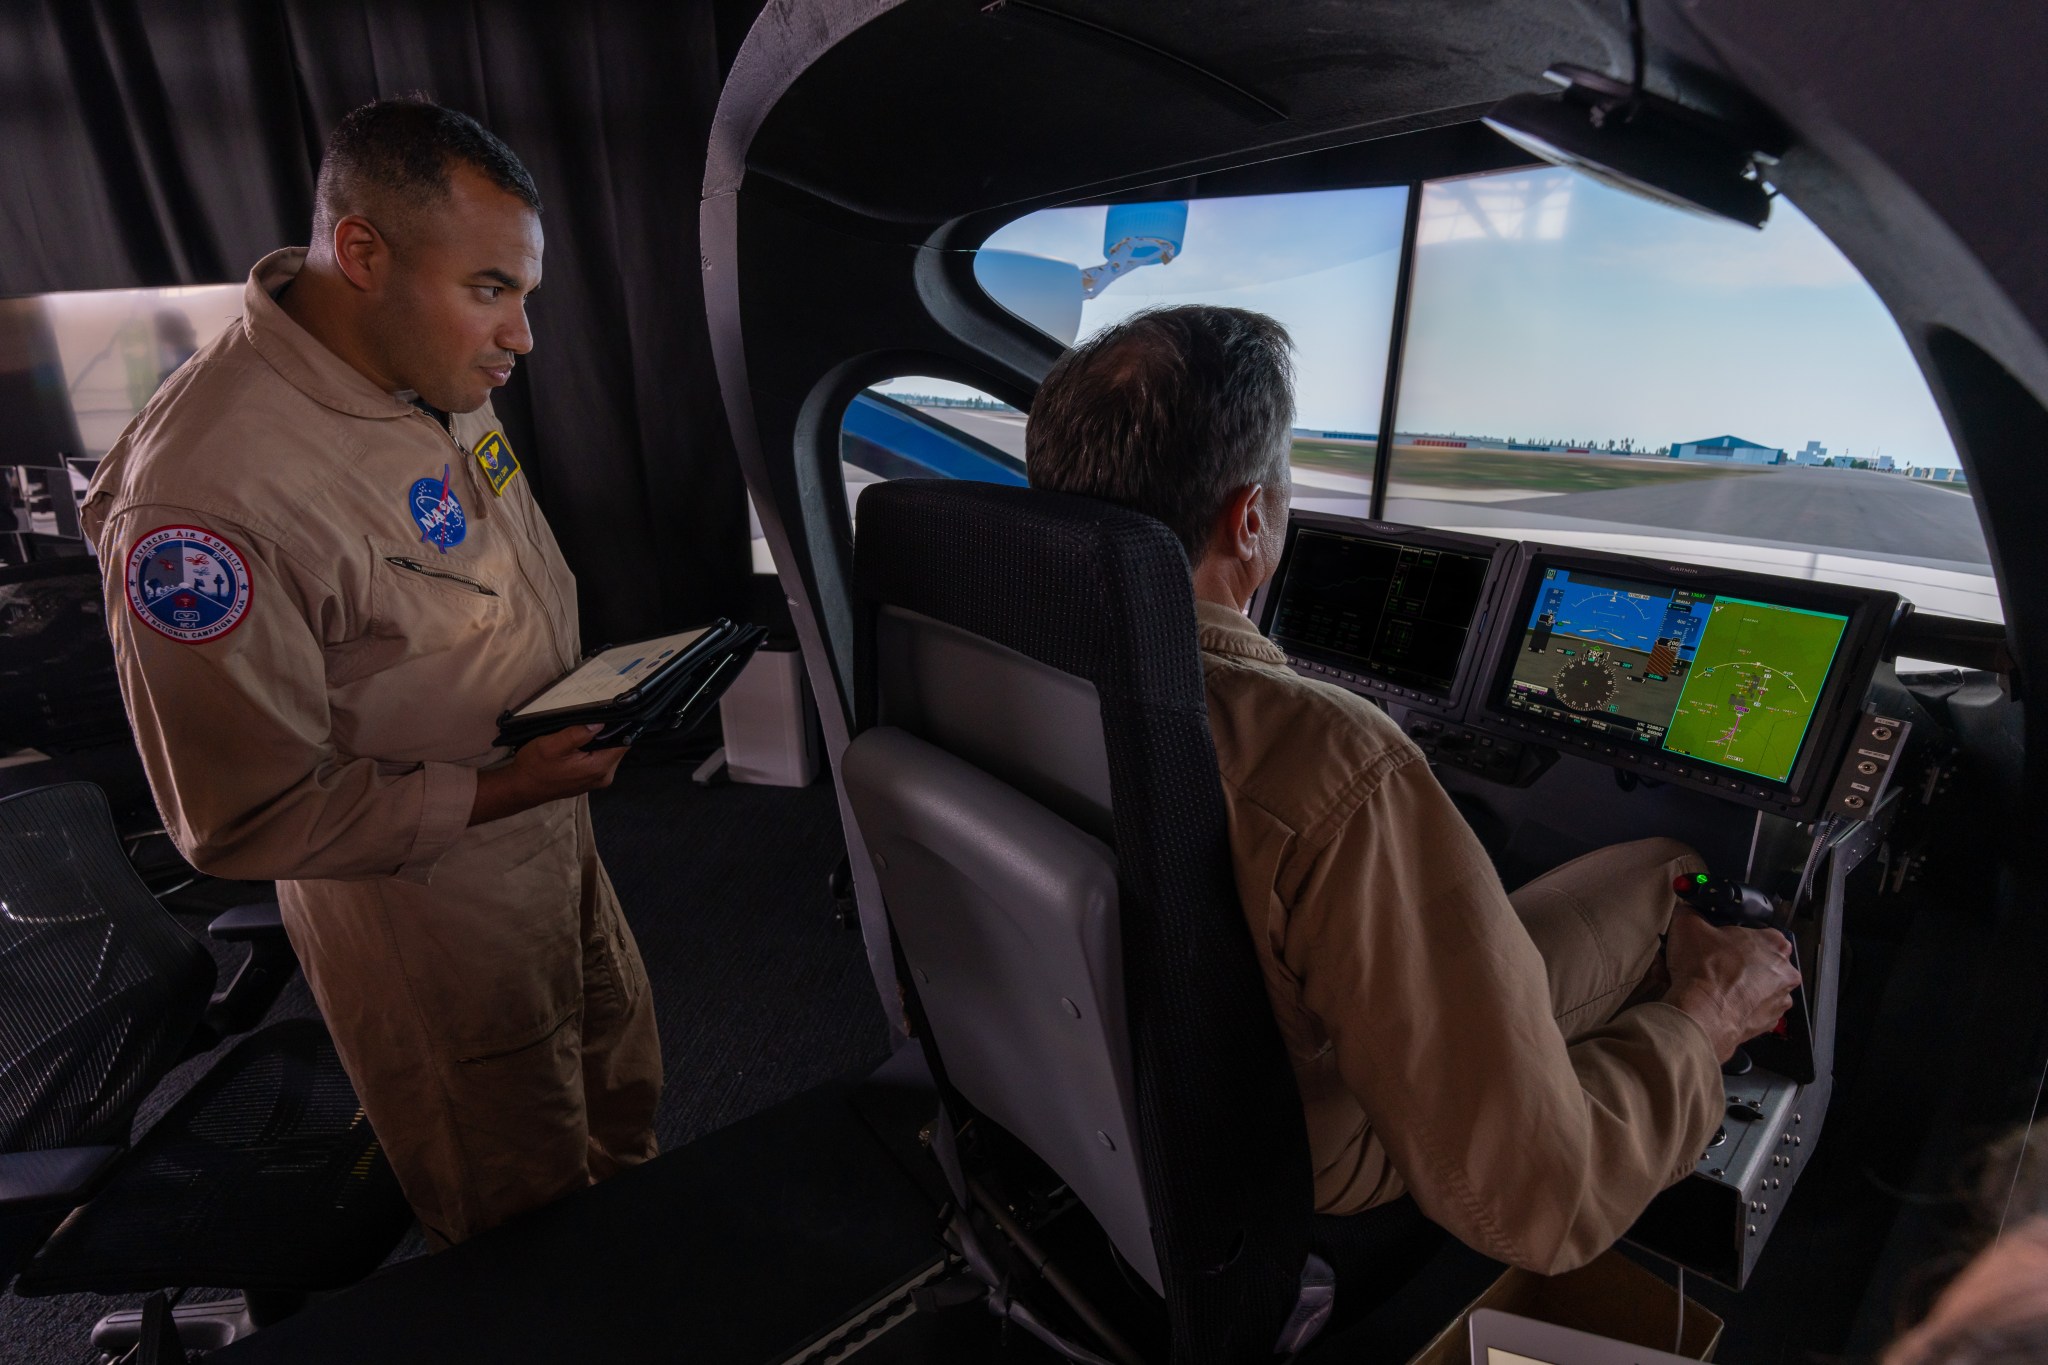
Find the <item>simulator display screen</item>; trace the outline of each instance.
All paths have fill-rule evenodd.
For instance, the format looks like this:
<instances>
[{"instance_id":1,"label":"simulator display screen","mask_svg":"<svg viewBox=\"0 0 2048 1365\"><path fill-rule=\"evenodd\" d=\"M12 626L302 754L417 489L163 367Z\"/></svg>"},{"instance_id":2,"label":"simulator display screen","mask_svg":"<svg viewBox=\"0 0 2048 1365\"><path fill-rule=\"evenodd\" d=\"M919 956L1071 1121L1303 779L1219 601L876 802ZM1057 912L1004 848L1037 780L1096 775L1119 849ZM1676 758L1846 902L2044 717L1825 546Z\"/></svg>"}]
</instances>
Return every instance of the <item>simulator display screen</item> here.
<instances>
[{"instance_id":1,"label":"simulator display screen","mask_svg":"<svg viewBox=\"0 0 2048 1365\"><path fill-rule=\"evenodd\" d=\"M1483 593L1490 557L1303 527L1296 532L1272 620L1271 637L1284 648L1373 676L1391 684L1441 692L1451 689Z\"/></svg>"},{"instance_id":2,"label":"simulator display screen","mask_svg":"<svg viewBox=\"0 0 2048 1365\"><path fill-rule=\"evenodd\" d=\"M1508 708L1583 727L1602 739L1640 744L1776 782L1786 781L1794 767L1848 623L1846 616L1549 566L1544 568L1503 699Z\"/></svg>"}]
</instances>

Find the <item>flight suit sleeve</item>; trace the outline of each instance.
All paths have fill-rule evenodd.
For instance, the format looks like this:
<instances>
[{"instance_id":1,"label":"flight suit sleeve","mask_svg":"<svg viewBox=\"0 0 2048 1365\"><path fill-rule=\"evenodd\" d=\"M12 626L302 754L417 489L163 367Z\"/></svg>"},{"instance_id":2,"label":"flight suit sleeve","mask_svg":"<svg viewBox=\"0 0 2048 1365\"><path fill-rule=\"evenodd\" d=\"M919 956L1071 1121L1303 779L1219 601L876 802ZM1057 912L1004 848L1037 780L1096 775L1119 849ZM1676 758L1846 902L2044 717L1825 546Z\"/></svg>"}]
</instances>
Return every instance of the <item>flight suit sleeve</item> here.
<instances>
[{"instance_id":1,"label":"flight suit sleeve","mask_svg":"<svg viewBox=\"0 0 2048 1365\"><path fill-rule=\"evenodd\" d=\"M396 763L344 752L335 742L328 703L326 647L356 628L343 595L325 577L264 536L187 508L133 507L112 518L99 535L109 628L130 721L168 831L189 862L208 874L237 879L346 879L396 876L421 883L468 826L477 781L475 769L454 763ZM247 604L227 631L205 641L184 640L153 626L130 597L131 557L142 540L165 526L188 527L217 535L230 546L250 580Z\"/></svg>"},{"instance_id":2,"label":"flight suit sleeve","mask_svg":"<svg viewBox=\"0 0 2048 1365\"><path fill-rule=\"evenodd\" d=\"M1305 844L1287 932L1288 965L1302 977L1304 1001L1325 1025L1340 1071L1423 1211L1475 1249L1528 1270L1551 1275L1583 1265L1613 1244L1659 1191L1692 1169L1720 1114L1721 1081L1711 1045L1693 1019L1666 1003L1640 1004L1569 1046L1554 1019L1543 961L1473 834L1418 755L1391 754L1372 789L1320 844Z\"/></svg>"}]
</instances>

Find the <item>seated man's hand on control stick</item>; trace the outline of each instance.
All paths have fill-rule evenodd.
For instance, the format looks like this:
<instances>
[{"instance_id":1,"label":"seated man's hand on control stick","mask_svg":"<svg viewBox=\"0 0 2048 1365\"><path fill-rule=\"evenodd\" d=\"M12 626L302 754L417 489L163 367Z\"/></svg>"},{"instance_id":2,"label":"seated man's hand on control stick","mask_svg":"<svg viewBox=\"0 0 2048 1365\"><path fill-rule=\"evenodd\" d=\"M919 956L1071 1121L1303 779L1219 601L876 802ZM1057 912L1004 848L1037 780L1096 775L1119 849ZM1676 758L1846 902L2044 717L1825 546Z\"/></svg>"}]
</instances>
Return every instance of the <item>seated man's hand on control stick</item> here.
<instances>
[{"instance_id":1,"label":"seated man's hand on control stick","mask_svg":"<svg viewBox=\"0 0 2048 1365\"><path fill-rule=\"evenodd\" d=\"M1671 985L1663 999L1692 1017L1706 1033L1720 1061L1726 1062L1742 1042L1770 1030L1791 1006L1793 990L1801 983L1788 939L1776 930L1739 927L1715 927L1689 908L1680 907L1672 918L1664 952Z\"/></svg>"},{"instance_id":2,"label":"seated man's hand on control stick","mask_svg":"<svg viewBox=\"0 0 2048 1365\"><path fill-rule=\"evenodd\" d=\"M627 750L623 745L587 753L584 748L603 727L596 724L572 727L528 741L517 750L511 763L479 773L475 800L469 822L473 826L506 817L543 804L609 786Z\"/></svg>"}]
</instances>

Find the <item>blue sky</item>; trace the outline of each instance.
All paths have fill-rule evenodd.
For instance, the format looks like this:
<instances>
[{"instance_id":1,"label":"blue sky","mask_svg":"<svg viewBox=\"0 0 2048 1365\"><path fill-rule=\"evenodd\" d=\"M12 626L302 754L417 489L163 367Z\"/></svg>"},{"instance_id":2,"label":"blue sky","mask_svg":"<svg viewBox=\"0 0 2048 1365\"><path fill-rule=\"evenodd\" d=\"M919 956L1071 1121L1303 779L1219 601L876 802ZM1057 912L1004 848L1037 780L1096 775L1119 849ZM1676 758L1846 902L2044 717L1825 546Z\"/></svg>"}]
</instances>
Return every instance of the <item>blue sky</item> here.
<instances>
[{"instance_id":1,"label":"blue sky","mask_svg":"<svg viewBox=\"0 0 2048 1365\"><path fill-rule=\"evenodd\" d=\"M1297 397L1300 424L1329 429L1373 431L1378 424L1405 198L1400 188L1193 200L1182 250L1169 264L1135 270L1083 305L1083 337L1146 307L1196 302L1242 307L1270 314L1287 326L1297 346ZM1001 228L985 245L1093 266L1103 259L1104 207L1044 210Z\"/></svg>"},{"instance_id":2,"label":"blue sky","mask_svg":"<svg viewBox=\"0 0 2048 1365\"><path fill-rule=\"evenodd\" d=\"M1859 275L1795 207L1779 198L1763 232L1689 215L1609 189L1565 170L1544 169L1436 183L1425 190L1399 429L1596 440L1630 438L1648 447L1726 433L1793 451L1815 439L1835 454L1890 455L1899 463L1956 464L1952 445L1895 324ZM1194 201L1181 254L1170 264L1135 270L1083 307L1083 336L1142 307L1197 300L1267 311L1288 326L1298 344L1300 425L1369 431L1377 425L1404 192L1394 188ZM1041 210L1001 229L987 245L1092 265L1103 259L1103 208Z\"/></svg>"}]
</instances>

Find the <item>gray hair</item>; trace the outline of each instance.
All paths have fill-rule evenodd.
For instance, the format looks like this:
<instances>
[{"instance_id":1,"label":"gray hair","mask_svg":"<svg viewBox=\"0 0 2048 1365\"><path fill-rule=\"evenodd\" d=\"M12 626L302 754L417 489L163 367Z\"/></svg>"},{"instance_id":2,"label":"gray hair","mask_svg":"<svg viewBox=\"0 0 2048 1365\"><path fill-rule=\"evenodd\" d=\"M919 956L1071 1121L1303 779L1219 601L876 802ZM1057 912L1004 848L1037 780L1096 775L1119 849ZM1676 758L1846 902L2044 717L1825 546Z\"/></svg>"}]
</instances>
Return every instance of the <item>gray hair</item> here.
<instances>
[{"instance_id":1,"label":"gray hair","mask_svg":"<svg viewBox=\"0 0 2048 1365\"><path fill-rule=\"evenodd\" d=\"M1285 481L1294 408L1291 339L1280 323L1262 314L1234 308L1192 305L1149 310L1127 318L1067 352L1048 372L1031 407L1026 436L1026 467L1032 486L1098 498L1153 516L1175 533L1193 564L1205 553L1217 517L1230 497L1245 486Z\"/></svg>"}]
</instances>

